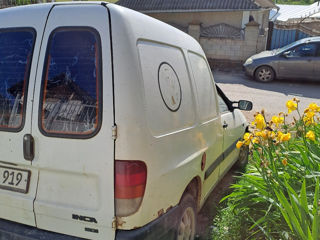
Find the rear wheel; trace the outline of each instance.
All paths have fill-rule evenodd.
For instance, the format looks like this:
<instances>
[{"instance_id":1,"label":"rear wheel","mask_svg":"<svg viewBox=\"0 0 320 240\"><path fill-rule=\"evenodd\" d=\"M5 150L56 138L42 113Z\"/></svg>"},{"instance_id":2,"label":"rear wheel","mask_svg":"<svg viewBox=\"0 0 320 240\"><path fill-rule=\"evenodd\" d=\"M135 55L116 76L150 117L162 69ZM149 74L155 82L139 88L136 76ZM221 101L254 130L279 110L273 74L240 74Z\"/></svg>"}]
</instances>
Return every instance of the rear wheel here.
<instances>
[{"instance_id":1,"label":"rear wheel","mask_svg":"<svg viewBox=\"0 0 320 240\"><path fill-rule=\"evenodd\" d=\"M196 230L196 204L192 195L187 193L183 198L180 204L181 210L182 208L181 214L179 218L179 220L177 232L177 240L193 240L195 236Z\"/></svg>"},{"instance_id":2,"label":"rear wheel","mask_svg":"<svg viewBox=\"0 0 320 240\"><path fill-rule=\"evenodd\" d=\"M273 80L274 80L275 76L274 70L271 67L267 66L260 66L255 72L255 78L257 81L264 82L269 82Z\"/></svg>"}]
</instances>

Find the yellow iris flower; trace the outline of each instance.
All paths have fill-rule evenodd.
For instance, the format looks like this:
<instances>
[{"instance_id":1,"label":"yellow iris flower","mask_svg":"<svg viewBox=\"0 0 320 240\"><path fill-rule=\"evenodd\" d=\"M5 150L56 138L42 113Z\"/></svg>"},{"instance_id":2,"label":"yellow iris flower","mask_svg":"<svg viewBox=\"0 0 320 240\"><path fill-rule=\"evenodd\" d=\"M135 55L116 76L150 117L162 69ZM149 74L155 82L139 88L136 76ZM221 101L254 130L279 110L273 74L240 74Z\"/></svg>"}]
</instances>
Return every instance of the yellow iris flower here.
<instances>
[{"instance_id":1,"label":"yellow iris flower","mask_svg":"<svg viewBox=\"0 0 320 240\"><path fill-rule=\"evenodd\" d=\"M315 141L315 133L311 130L310 130L306 133L306 137L311 140L314 141Z\"/></svg>"},{"instance_id":2,"label":"yellow iris flower","mask_svg":"<svg viewBox=\"0 0 320 240\"><path fill-rule=\"evenodd\" d=\"M284 117L273 116L272 119L272 121L277 127L280 123L281 125L284 121Z\"/></svg>"},{"instance_id":3,"label":"yellow iris flower","mask_svg":"<svg viewBox=\"0 0 320 240\"><path fill-rule=\"evenodd\" d=\"M245 145L249 145L251 140L253 137L254 136L250 133L245 133L243 137L244 141L244 142Z\"/></svg>"},{"instance_id":4,"label":"yellow iris flower","mask_svg":"<svg viewBox=\"0 0 320 240\"><path fill-rule=\"evenodd\" d=\"M243 141L238 141L236 145L237 148L240 149L244 143Z\"/></svg>"},{"instance_id":5,"label":"yellow iris flower","mask_svg":"<svg viewBox=\"0 0 320 240\"><path fill-rule=\"evenodd\" d=\"M320 107L315 103L310 103L308 107L308 108L314 112L320 112Z\"/></svg>"},{"instance_id":6,"label":"yellow iris flower","mask_svg":"<svg viewBox=\"0 0 320 240\"><path fill-rule=\"evenodd\" d=\"M282 142L289 141L291 138L291 134L289 133L285 133L287 134L282 134L280 138L281 143Z\"/></svg>"},{"instance_id":7,"label":"yellow iris flower","mask_svg":"<svg viewBox=\"0 0 320 240\"><path fill-rule=\"evenodd\" d=\"M252 125L256 125L257 128L261 130L263 130L266 126L265 120L262 114L257 114L254 121L253 120Z\"/></svg>"},{"instance_id":8,"label":"yellow iris flower","mask_svg":"<svg viewBox=\"0 0 320 240\"><path fill-rule=\"evenodd\" d=\"M286 103L286 105L288 109L288 113L290 113L295 110L297 109L297 103L291 100L288 100Z\"/></svg>"}]
</instances>

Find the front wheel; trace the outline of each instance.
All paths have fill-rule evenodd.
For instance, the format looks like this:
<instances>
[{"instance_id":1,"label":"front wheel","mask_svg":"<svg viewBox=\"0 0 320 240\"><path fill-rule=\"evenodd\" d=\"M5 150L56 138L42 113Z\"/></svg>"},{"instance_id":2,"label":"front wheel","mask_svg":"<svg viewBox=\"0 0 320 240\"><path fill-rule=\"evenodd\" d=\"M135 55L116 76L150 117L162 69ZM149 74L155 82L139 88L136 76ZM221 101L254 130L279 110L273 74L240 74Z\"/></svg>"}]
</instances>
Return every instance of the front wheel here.
<instances>
[{"instance_id":1,"label":"front wheel","mask_svg":"<svg viewBox=\"0 0 320 240\"><path fill-rule=\"evenodd\" d=\"M235 167L240 170L244 170L244 169L246 166L248 162L249 152L249 147L247 146L242 146L240 149L239 156L237 162L235 163Z\"/></svg>"},{"instance_id":2,"label":"front wheel","mask_svg":"<svg viewBox=\"0 0 320 240\"><path fill-rule=\"evenodd\" d=\"M181 214L179 218L179 220L176 239L179 240L192 240L195 238L196 228L196 205L194 199L192 195L187 193L183 198L180 204L181 210Z\"/></svg>"},{"instance_id":3,"label":"front wheel","mask_svg":"<svg viewBox=\"0 0 320 240\"><path fill-rule=\"evenodd\" d=\"M264 82L269 82L273 80L274 80L275 76L274 70L271 67L267 66L260 66L255 72L255 78L257 81Z\"/></svg>"}]
</instances>

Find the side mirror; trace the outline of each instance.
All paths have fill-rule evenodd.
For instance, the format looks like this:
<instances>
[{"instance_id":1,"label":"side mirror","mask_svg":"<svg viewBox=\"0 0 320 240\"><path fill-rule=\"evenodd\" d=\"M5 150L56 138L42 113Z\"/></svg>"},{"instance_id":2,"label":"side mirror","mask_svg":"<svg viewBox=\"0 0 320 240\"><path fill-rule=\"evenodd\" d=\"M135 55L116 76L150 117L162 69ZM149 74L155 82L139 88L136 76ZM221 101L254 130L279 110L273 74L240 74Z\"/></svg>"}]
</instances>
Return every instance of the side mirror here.
<instances>
[{"instance_id":1,"label":"side mirror","mask_svg":"<svg viewBox=\"0 0 320 240\"><path fill-rule=\"evenodd\" d=\"M238 102L234 102L232 103L237 103L238 105L239 106L234 106L234 108L237 108L241 110L248 111L252 110L253 106L253 103L250 101L245 100L241 100Z\"/></svg>"},{"instance_id":2,"label":"side mirror","mask_svg":"<svg viewBox=\"0 0 320 240\"><path fill-rule=\"evenodd\" d=\"M287 58L291 55L291 51L287 51L283 53L282 56L286 58Z\"/></svg>"}]
</instances>

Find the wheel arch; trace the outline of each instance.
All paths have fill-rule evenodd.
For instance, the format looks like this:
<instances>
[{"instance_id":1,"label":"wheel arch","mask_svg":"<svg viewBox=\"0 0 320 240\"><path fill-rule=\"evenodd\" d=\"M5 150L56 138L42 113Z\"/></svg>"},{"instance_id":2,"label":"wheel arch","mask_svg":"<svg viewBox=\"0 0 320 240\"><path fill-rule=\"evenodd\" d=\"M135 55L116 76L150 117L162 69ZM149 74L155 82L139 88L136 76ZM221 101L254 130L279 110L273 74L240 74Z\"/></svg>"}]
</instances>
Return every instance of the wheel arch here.
<instances>
[{"instance_id":1,"label":"wheel arch","mask_svg":"<svg viewBox=\"0 0 320 240\"><path fill-rule=\"evenodd\" d=\"M180 199L180 204L184 196L188 193L192 195L195 201L197 206L196 207L198 212L200 209L200 202L202 186L201 182L201 178L198 176L196 176L189 182L184 191Z\"/></svg>"}]
</instances>

